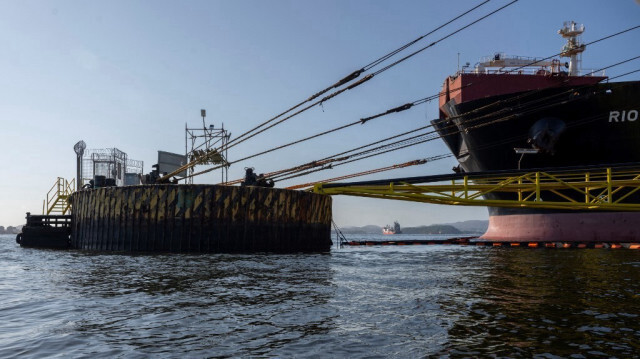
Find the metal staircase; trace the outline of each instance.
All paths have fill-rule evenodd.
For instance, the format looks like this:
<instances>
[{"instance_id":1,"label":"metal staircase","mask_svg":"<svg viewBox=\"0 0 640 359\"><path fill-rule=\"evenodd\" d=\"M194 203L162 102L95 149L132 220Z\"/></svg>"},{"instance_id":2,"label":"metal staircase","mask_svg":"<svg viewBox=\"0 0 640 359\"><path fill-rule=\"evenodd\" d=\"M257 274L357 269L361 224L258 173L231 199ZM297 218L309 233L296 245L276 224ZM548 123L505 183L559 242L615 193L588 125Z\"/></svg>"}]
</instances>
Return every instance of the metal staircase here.
<instances>
[{"instance_id":1,"label":"metal staircase","mask_svg":"<svg viewBox=\"0 0 640 359\"><path fill-rule=\"evenodd\" d=\"M69 199L70 195L75 191L75 185L76 187L75 179L69 181L59 176L56 181L48 192L46 198L43 202L43 215L49 215L56 214L65 215L70 212L71 206Z\"/></svg>"}]
</instances>

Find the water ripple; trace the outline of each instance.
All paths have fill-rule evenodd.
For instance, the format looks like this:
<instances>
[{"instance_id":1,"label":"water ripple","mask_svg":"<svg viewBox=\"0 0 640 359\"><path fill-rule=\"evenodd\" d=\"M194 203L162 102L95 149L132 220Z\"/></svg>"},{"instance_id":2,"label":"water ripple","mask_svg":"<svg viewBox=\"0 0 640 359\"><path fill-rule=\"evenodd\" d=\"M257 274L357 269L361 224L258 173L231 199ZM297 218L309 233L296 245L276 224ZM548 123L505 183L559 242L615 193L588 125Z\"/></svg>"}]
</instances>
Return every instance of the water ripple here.
<instances>
[{"instance_id":1,"label":"water ripple","mask_svg":"<svg viewBox=\"0 0 640 359\"><path fill-rule=\"evenodd\" d=\"M24 249L16 246L12 236L0 236L0 357L94 357L98 358L197 357L347 357L351 358L482 357L536 357L541 358L634 357L640 352L639 297L640 289L640 252L604 250L561 250L435 246L366 247L335 250L328 254L304 255L130 255Z\"/></svg>"}]
</instances>

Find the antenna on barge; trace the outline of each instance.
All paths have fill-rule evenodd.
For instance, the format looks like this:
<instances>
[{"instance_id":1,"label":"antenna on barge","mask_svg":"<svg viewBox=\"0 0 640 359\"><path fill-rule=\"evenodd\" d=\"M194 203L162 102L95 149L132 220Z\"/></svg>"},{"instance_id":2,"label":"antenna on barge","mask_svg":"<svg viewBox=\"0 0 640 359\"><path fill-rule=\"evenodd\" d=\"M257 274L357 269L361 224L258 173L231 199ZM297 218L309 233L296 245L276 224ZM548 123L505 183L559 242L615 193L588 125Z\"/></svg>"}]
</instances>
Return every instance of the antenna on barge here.
<instances>
[{"instance_id":1,"label":"antenna on barge","mask_svg":"<svg viewBox=\"0 0 640 359\"><path fill-rule=\"evenodd\" d=\"M579 70L581 59L581 54L587 46L581 43L580 36L584 31L585 29L584 25L579 25L572 21L567 21L563 23L563 28L557 31L562 37L567 39L567 44L564 45L560 54L561 57L570 57L569 68L569 76L576 76L579 74Z\"/></svg>"}]
</instances>

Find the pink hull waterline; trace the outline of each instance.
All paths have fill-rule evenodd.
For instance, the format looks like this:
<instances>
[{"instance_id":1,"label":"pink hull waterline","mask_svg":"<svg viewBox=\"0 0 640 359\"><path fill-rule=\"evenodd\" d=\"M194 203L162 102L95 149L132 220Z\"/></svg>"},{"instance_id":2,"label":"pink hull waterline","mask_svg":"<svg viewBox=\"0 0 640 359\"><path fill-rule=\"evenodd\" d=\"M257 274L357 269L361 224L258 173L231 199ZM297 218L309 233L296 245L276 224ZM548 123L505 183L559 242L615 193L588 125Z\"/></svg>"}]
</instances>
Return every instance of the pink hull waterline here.
<instances>
[{"instance_id":1,"label":"pink hull waterline","mask_svg":"<svg viewBox=\"0 0 640 359\"><path fill-rule=\"evenodd\" d=\"M512 215L490 216L487 232L479 238L486 240L496 241L527 242L531 241L542 242L636 242L640 240L640 212L609 212L587 213L573 213L535 214Z\"/></svg>"}]
</instances>

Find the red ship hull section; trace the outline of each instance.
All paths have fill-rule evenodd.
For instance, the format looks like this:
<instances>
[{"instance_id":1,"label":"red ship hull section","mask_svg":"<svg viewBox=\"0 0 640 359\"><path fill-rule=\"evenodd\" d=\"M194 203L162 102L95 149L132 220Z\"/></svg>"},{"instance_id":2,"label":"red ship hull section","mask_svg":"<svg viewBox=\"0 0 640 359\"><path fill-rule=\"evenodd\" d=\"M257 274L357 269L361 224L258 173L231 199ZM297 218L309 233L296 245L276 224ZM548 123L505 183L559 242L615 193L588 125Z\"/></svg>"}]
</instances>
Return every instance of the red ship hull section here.
<instances>
[{"instance_id":1,"label":"red ship hull section","mask_svg":"<svg viewBox=\"0 0 640 359\"><path fill-rule=\"evenodd\" d=\"M505 74L486 74L464 73L454 77L448 77L444 85L439 101L440 109L447 102L452 99L458 104L482 98L533 90L544 89L555 87L587 85L598 83L607 78L596 76L582 76L578 77L574 76L570 77L561 75L527 75Z\"/></svg>"},{"instance_id":2,"label":"red ship hull section","mask_svg":"<svg viewBox=\"0 0 640 359\"><path fill-rule=\"evenodd\" d=\"M578 212L572 213L525 214L490 216L488 230L481 238L487 240L517 242L543 241L554 242L628 242L637 241L640 236L640 213L634 212L601 212L593 213Z\"/></svg>"}]
</instances>

